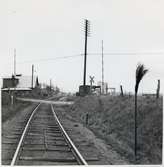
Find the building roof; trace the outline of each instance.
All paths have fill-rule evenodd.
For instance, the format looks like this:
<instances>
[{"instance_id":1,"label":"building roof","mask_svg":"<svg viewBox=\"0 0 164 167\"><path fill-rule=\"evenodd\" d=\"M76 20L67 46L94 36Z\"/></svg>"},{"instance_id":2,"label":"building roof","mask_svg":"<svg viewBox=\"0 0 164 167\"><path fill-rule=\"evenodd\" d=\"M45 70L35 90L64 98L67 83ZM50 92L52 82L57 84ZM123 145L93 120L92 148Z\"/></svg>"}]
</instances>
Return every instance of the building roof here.
<instances>
[{"instance_id":1,"label":"building roof","mask_svg":"<svg viewBox=\"0 0 164 167\"><path fill-rule=\"evenodd\" d=\"M19 81L16 87L14 88L10 88L10 90L31 90L32 84L32 77L30 76L16 76L16 79L20 80ZM38 77L34 76L33 77L33 87L35 87L36 79ZM5 76L7 77L3 77L3 79L12 79L11 75L10 77ZM8 88L4 88L1 90L8 90Z\"/></svg>"},{"instance_id":2,"label":"building roof","mask_svg":"<svg viewBox=\"0 0 164 167\"><path fill-rule=\"evenodd\" d=\"M24 91L28 90L26 91L33 90L30 88L4 88L0 89L3 91L8 90L15 90L13 91L18 90L20 91L20 90Z\"/></svg>"}]
</instances>

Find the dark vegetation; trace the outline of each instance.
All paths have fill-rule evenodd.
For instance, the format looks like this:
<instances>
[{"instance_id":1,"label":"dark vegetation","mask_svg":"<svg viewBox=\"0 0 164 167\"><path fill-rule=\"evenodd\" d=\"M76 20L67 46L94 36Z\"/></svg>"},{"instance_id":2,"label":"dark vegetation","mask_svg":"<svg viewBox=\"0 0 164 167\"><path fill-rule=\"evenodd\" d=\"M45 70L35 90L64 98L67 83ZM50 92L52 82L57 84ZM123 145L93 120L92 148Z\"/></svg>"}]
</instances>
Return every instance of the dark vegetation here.
<instances>
[{"instance_id":1,"label":"dark vegetation","mask_svg":"<svg viewBox=\"0 0 164 167\"><path fill-rule=\"evenodd\" d=\"M46 87L42 89L39 87L34 88L32 91L16 91L15 93L13 92L6 92L2 91L2 122L4 122L9 119L13 117L16 113L20 111L24 108L31 104L30 102L25 102L16 100L16 97L30 98L39 99L46 99L56 94L60 91L58 87L54 88L56 89L51 88L48 86L46 86ZM13 93L13 106L11 103L11 96Z\"/></svg>"},{"instance_id":2,"label":"dark vegetation","mask_svg":"<svg viewBox=\"0 0 164 167\"><path fill-rule=\"evenodd\" d=\"M2 94L2 105L1 109L2 115L2 123L12 118L17 112L21 111L21 110L31 104L29 103L31 102L27 102L19 101L14 98L14 103L15 104L11 105L11 98L8 93L4 92Z\"/></svg>"},{"instance_id":3,"label":"dark vegetation","mask_svg":"<svg viewBox=\"0 0 164 167\"><path fill-rule=\"evenodd\" d=\"M123 156L127 158L131 163L134 163L134 117L135 101L134 96L123 96L125 97L117 96L109 96L93 96L79 97L75 100L75 104L70 107L69 112L76 121L79 121L86 125L86 119L88 113L88 127L99 137L105 140L106 143L110 145L119 153ZM148 96L140 96L139 94L138 99L138 134L137 138L138 140L137 149L137 153L139 157L139 164L162 164L162 114L163 107L162 100L163 96L156 100L156 97Z\"/></svg>"}]
</instances>

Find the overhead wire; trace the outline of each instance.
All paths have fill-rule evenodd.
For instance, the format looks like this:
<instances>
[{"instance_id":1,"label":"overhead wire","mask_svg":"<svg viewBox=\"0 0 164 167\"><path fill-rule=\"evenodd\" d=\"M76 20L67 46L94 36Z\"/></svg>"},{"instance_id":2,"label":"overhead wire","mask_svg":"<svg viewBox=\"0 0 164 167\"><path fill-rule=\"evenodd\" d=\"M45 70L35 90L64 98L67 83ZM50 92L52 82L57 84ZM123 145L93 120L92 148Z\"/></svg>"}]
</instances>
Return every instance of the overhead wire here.
<instances>
[{"instance_id":1,"label":"overhead wire","mask_svg":"<svg viewBox=\"0 0 164 167\"><path fill-rule=\"evenodd\" d=\"M56 58L41 59L30 60L19 62L16 63L18 64L30 63L37 62L55 61L54 60L66 59L80 57L84 56L84 54L76 54L78 55L69 56L55 57ZM106 52L108 53L104 53L104 55L164 55L164 52ZM103 53L88 53L88 55L100 55Z\"/></svg>"},{"instance_id":2,"label":"overhead wire","mask_svg":"<svg viewBox=\"0 0 164 167\"><path fill-rule=\"evenodd\" d=\"M77 57L80 57L84 54L78 54L80 55L69 56L65 56L52 58L46 59L39 59L24 61L18 62L18 64L30 63L35 62L41 62L48 61L52 61L60 59L65 59Z\"/></svg>"}]
</instances>

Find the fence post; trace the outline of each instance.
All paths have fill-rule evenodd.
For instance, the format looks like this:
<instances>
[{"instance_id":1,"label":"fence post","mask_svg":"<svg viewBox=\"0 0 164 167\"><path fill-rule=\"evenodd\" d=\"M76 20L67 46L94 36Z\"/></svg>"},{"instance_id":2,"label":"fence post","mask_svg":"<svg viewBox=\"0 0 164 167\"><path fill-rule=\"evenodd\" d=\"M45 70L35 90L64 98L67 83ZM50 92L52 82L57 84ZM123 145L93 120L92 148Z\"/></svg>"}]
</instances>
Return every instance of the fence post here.
<instances>
[{"instance_id":1,"label":"fence post","mask_svg":"<svg viewBox=\"0 0 164 167\"><path fill-rule=\"evenodd\" d=\"M15 104L14 103L14 98L12 94L11 96L11 105Z\"/></svg>"},{"instance_id":2,"label":"fence post","mask_svg":"<svg viewBox=\"0 0 164 167\"><path fill-rule=\"evenodd\" d=\"M159 98L160 86L160 80L158 80L157 89L156 96L157 100Z\"/></svg>"},{"instance_id":3,"label":"fence post","mask_svg":"<svg viewBox=\"0 0 164 167\"><path fill-rule=\"evenodd\" d=\"M89 116L87 112L86 117L86 125L88 125L89 121Z\"/></svg>"},{"instance_id":4,"label":"fence post","mask_svg":"<svg viewBox=\"0 0 164 167\"><path fill-rule=\"evenodd\" d=\"M123 88L121 84L120 86L121 94L122 98L124 96L123 92Z\"/></svg>"}]
</instances>

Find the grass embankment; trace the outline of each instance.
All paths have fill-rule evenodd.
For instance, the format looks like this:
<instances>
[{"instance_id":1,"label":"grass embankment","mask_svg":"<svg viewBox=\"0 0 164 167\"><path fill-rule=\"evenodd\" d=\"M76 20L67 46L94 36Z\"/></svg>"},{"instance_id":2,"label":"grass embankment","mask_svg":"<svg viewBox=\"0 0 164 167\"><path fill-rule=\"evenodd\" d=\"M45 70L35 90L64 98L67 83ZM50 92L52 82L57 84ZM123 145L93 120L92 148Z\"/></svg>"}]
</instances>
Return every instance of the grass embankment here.
<instances>
[{"instance_id":1,"label":"grass embankment","mask_svg":"<svg viewBox=\"0 0 164 167\"><path fill-rule=\"evenodd\" d=\"M75 105L71 106L69 112L76 121L79 121L85 124L86 122L86 114L89 113L89 122L88 127L99 137L105 140L106 143L112 145L115 150L122 155L127 158L130 162L134 163L134 96L129 97L111 96L104 96L100 97L96 96L87 96L85 97L78 97L75 101ZM144 164L162 164L162 103L162 98L158 99L158 100L154 97L145 97L139 96L138 99L138 148L139 162L137 163Z\"/></svg>"},{"instance_id":2,"label":"grass embankment","mask_svg":"<svg viewBox=\"0 0 164 167\"><path fill-rule=\"evenodd\" d=\"M28 102L19 101L15 99L14 98L14 103L15 104L11 105L11 99L8 93L3 93L2 96L2 105L1 109L2 113L2 123L12 118L15 114L31 104L32 103Z\"/></svg>"}]
</instances>

